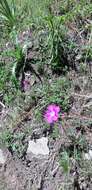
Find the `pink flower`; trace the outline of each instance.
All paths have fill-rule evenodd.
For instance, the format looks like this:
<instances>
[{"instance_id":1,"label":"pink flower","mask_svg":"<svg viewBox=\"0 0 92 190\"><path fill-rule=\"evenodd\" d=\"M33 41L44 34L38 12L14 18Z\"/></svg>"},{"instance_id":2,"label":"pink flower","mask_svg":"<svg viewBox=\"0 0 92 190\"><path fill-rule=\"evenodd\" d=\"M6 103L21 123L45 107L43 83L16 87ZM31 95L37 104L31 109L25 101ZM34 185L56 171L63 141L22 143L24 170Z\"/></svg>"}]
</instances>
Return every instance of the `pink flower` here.
<instances>
[{"instance_id":1,"label":"pink flower","mask_svg":"<svg viewBox=\"0 0 92 190\"><path fill-rule=\"evenodd\" d=\"M60 109L60 107L54 104L52 104L48 106L46 111L45 112L44 117L46 122L50 124L55 122L58 121Z\"/></svg>"}]
</instances>

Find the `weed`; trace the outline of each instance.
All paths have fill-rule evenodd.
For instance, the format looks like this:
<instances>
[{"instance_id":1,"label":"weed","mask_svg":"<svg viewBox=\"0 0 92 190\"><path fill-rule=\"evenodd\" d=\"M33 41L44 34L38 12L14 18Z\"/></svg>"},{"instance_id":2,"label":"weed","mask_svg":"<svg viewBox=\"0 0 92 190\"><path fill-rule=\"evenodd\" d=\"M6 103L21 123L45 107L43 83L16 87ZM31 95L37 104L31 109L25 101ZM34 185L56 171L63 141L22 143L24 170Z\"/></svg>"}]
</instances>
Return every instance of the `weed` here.
<instances>
[{"instance_id":1,"label":"weed","mask_svg":"<svg viewBox=\"0 0 92 190\"><path fill-rule=\"evenodd\" d=\"M70 139L73 146L80 152L82 152L82 151L87 149L87 143L85 137L81 132L81 130L77 131L78 129L77 130L73 128L71 128L67 130L67 134L69 138Z\"/></svg>"},{"instance_id":2,"label":"weed","mask_svg":"<svg viewBox=\"0 0 92 190\"><path fill-rule=\"evenodd\" d=\"M12 133L8 130L3 131L5 132L0 133L0 138L1 140L0 141L2 145L4 145L9 148L10 146L11 148L11 145L13 137Z\"/></svg>"},{"instance_id":3,"label":"weed","mask_svg":"<svg viewBox=\"0 0 92 190\"><path fill-rule=\"evenodd\" d=\"M1 146L6 146L12 154L15 153L16 153L20 158L25 150L25 147L22 142L23 139L25 135L23 134L25 133L13 134L10 130L6 130L0 134L0 140L1 138L0 142Z\"/></svg>"},{"instance_id":4,"label":"weed","mask_svg":"<svg viewBox=\"0 0 92 190\"><path fill-rule=\"evenodd\" d=\"M8 0L1 0L0 3L0 15L1 19L6 23L4 24L8 26L10 30L14 28L12 27L15 27L16 20L15 11L16 10L14 0L12 0L11 5L10 7L10 3L9 5Z\"/></svg>"},{"instance_id":5,"label":"weed","mask_svg":"<svg viewBox=\"0 0 92 190\"><path fill-rule=\"evenodd\" d=\"M62 78L60 79L59 79L55 81L53 81L51 85L47 84L46 85L45 87L44 85L44 93L43 91L44 95L44 101L47 102L47 105L51 103L55 103L61 106L61 108L63 111L67 111L69 107L69 103L68 105L69 101L68 90L70 85L69 81L66 80L68 79Z\"/></svg>"},{"instance_id":6,"label":"weed","mask_svg":"<svg viewBox=\"0 0 92 190\"><path fill-rule=\"evenodd\" d=\"M55 71L60 71L58 70L62 71L63 67L65 67L66 63L64 63L64 61L66 62L64 58L63 60L64 52L63 40L65 39L65 32L63 32L64 28L65 27L61 25L62 20L61 19L60 17L56 17L51 15L46 18L47 20L49 31L49 44L51 51L51 61L50 59L52 69Z\"/></svg>"},{"instance_id":7,"label":"weed","mask_svg":"<svg viewBox=\"0 0 92 190\"><path fill-rule=\"evenodd\" d=\"M51 80L53 81L50 83L45 81L44 85L40 88L38 89L34 89L34 92L33 93L38 97L40 97L39 101L39 105L37 109L36 108L35 113L36 117L40 119L40 118L42 114L41 114L46 107L48 105L52 103L55 104L59 105L61 108L62 112L66 112L68 111L70 107L69 100L69 90L71 85L69 81L64 77L60 78L59 78L55 80ZM40 109L40 113L39 111Z\"/></svg>"},{"instance_id":8,"label":"weed","mask_svg":"<svg viewBox=\"0 0 92 190\"><path fill-rule=\"evenodd\" d=\"M22 0L16 0L16 4L18 5L20 14L19 15L20 21L21 19L23 20L23 24L27 26L27 24L31 26L33 24L34 24L38 27L40 27L44 25L44 21L43 19L48 13L48 8L52 1L53 3L53 0L43 0L45 1L39 0L27 0L29 1L24 0L20 1Z\"/></svg>"},{"instance_id":9,"label":"weed","mask_svg":"<svg viewBox=\"0 0 92 190\"><path fill-rule=\"evenodd\" d=\"M61 153L60 158L60 165L62 166L65 173L68 173L69 169L70 165L69 167L70 163L69 165L69 156L67 152L65 151Z\"/></svg>"},{"instance_id":10,"label":"weed","mask_svg":"<svg viewBox=\"0 0 92 190\"><path fill-rule=\"evenodd\" d=\"M51 138L56 139L60 137L58 125L54 125L53 132L52 130Z\"/></svg>"},{"instance_id":11,"label":"weed","mask_svg":"<svg viewBox=\"0 0 92 190\"><path fill-rule=\"evenodd\" d=\"M12 75L12 71L11 73L12 65L10 64L6 64L8 65L1 66L0 71L0 79L1 77L0 84L0 90L3 94L3 101L8 105L15 99L15 95L19 93L19 83L17 79L13 76Z\"/></svg>"},{"instance_id":12,"label":"weed","mask_svg":"<svg viewBox=\"0 0 92 190\"><path fill-rule=\"evenodd\" d=\"M60 16L55 16L50 13L46 16L44 20L46 24L46 29L42 30L42 32L40 32L39 39L40 37L39 44L39 48L42 59L41 62L48 64L48 66L50 66L53 72L59 73L60 74L66 70L70 68L68 67L74 67L74 58L76 53L75 48L76 50L76 44L72 41L74 40L69 40L68 36L67 34L68 30L62 22L62 17Z\"/></svg>"},{"instance_id":13,"label":"weed","mask_svg":"<svg viewBox=\"0 0 92 190\"><path fill-rule=\"evenodd\" d=\"M70 180L71 182L70 177L70 159L68 154L66 150L64 150L60 155L60 160L59 161L60 165L63 169L64 175L64 182L62 188L63 189L68 189L68 185L69 187L71 183Z\"/></svg>"}]
</instances>

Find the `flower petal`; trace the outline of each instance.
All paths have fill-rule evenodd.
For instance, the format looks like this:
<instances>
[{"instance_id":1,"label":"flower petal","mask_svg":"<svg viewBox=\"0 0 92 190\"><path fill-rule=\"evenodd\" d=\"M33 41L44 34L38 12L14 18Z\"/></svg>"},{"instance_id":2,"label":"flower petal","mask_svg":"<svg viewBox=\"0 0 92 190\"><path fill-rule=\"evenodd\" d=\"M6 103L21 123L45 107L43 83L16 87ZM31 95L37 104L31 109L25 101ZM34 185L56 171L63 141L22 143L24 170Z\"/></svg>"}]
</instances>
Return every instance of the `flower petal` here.
<instances>
[{"instance_id":1,"label":"flower petal","mask_svg":"<svg viewBox=\"0 0 92 190\"><path fill-rule=\"evenodd\" d=\"M57 121L58 119L57 115L56 117L55 115L53 118L53 121Z\"/></svg>"},{"instance_id":2,"label":"flower petal","mask_svg":"<svg viewBox=\"0 0 92 190\"><path fill-rule=\"evenodd\" d=\"M49 111L53 111L53 104L51 105L49 105L47 109Z\"/></svg>"},{"instance_id":3,"label":"flower petal","mask_svg":"<svg viewBox=\"0 0 92 190\"><path fill-rule=\"evenodd\" d=\"M60 111L60 107L55 105L54 104L53 108L56 113L59 113Z\"/></svg>"}]
</instances>

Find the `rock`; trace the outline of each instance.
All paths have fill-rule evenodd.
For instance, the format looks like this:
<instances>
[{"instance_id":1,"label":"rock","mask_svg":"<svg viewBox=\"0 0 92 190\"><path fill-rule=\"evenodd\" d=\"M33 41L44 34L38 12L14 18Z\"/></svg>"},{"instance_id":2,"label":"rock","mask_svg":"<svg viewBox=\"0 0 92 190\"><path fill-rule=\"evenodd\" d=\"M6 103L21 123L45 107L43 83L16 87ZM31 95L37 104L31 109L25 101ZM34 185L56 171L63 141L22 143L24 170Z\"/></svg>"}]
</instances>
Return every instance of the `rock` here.
<instances>
[{"instance_id":1,"label":"rock","mask_svg":"<svg viewBox=\"0 0 92 190\"><path fill-rule=\"evenodd\" d=\"M92 160L92 150L89 150L89 154Z\"/></svg>"},{"instance_id":2,"label":"rock","mask_svg":"<svg viewBox=\"0 0 92 190\"><path fill-rule=\"evenodd\" d=\"M3 165L6 161L5 157L2 150L0 148L0 165Z\"/></svg>"},{"instance_id":3,"label":"rock","mask_svg":"<svg viewBox=\"0 0 92 190\"><path fill-rule=\"evenodd\" d=\"M36 157L40 155L44 156L49 155L49 149L47 145L48 143L48 138L44 137L41 138L36 140L36 142L35 142L32 140L30 140L28 145L27 154L31 153L35 155Z\"/></svg>"},{"instance_id":4,"label":"rock","mask_svg":"<svg viewBox=\"0 0 92 190\"><path fill-rule=\"evenodd\" d=\"M90 155L87 153L86 152L84 156L85 160L90 160Z\"/></svg>"},{"instance_id":5,"label":"rock","mask_svg":"<svg viewBox=\"0 0 92 190\"><path fill-rule=\"evenodd\" d=\"M85 153L84 158L87 160L92 160L92 150L88 150L90 151L87 153Z\"/></svg>"}]
</instances>

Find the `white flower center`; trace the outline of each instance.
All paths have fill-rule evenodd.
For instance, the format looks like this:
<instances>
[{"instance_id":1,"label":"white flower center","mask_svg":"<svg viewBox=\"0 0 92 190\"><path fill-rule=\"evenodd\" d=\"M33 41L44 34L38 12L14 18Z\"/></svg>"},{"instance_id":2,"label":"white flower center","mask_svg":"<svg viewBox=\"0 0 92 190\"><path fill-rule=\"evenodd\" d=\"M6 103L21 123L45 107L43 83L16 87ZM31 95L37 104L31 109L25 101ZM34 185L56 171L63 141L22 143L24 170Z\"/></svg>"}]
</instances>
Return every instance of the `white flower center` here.
<instances>
[{"instance_id":1,"label":"white flower center","mask_svg":"<svg viewBox=\"0 0 92 190\"><path fill-rule=\"evenodd\" d=\"M53 110L50 114L52 118L55 114L55 113Z\"/></svg>"}]
</instances>

